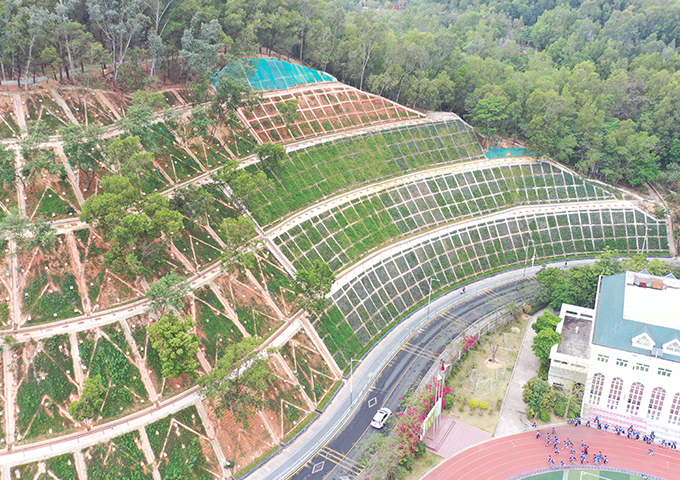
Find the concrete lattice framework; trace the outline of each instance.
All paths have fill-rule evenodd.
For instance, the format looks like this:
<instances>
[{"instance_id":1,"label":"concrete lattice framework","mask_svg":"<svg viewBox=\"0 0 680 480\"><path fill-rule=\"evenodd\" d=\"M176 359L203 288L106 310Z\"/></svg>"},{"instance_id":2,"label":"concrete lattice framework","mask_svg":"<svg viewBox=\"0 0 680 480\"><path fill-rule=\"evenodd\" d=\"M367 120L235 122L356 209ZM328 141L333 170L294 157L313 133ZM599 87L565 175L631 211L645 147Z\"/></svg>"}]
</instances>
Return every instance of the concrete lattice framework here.
<instances>
[{"instance_id":1,"label":"concrete lattice framework","mask_svg":"<svg viewBox=\"0 0 680 480\"><path fill-rule=\"evenodd\" d=\"M666 223L648 215L628 202L610 201L523 207L519 207L477 219L455 223L389 246L371 255L344 272L333 287L331 296L361 340L369 339L403 312L428 296L430 281L438 281L433 286L433 291L457 284L492 271L503 266L522 265L537 259L545 259L598 252L608 245L628 251L642 250L645 231L649 228L647 239L650 251L667 251Z\"/></svg>"},{"instance_id":2,"label":"concrete lattice framework","mask_svg":"<svg viewBox=\"0 0 680 480\"><path fill-rule=\"evenodd\" d=\"M383 189L376 191L380 186L359 190L357 194L343 196L344 203L336 202L330 209L315 208L313 216L302 223L285 222L266 233L296 265L304 265L320 258L329 263L334 270L341 270L382 244L426 230L474 216L486 215L514 205L614 199L611 193L547 162L524 159L511 159L503 162L489 161L463 163L420 173L386 182Z\"/></svg>"}]
</instances>

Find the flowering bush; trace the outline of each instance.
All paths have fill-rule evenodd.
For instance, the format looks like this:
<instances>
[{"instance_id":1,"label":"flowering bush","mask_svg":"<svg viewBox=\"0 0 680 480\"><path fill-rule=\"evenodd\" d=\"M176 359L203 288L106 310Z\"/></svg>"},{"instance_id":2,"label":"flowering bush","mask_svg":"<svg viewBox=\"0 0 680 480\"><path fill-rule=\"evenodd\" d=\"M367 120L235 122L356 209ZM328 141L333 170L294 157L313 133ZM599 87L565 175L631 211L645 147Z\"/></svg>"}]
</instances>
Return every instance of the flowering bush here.
<instances>
[{"instance_id":1,"label":"flowering bush","mask_svg":"<svg viewBox=\"0 0 680 480\"><path fill-rule=\"evenodd\" d=\"M451 393L451 388L436 380L428 384L423 389L415 391L411 397L407 398L408 404L402 412L396 414L397 423L391 435L387 437L376 436L376 442L371 448L371 480L378 479L391 478L396 470L406 468L422 453L424 444L421 440L422 426L427 414L434 405L437 398L441 395L446 403L453 402L453 397Z\"/></svg>"},{"instance_id":2,"label":"flowering bush","mask_svg":"<svg viewBox=\"0 0 680 480\"><path fill-rule=\"evenodd\" d=\"M464 352L468 352L473 348L478 345L478 337L475 335L471 335L469 336L465 336L461 341L461 342L463 346Z\"/></svg>"}]
</instances>

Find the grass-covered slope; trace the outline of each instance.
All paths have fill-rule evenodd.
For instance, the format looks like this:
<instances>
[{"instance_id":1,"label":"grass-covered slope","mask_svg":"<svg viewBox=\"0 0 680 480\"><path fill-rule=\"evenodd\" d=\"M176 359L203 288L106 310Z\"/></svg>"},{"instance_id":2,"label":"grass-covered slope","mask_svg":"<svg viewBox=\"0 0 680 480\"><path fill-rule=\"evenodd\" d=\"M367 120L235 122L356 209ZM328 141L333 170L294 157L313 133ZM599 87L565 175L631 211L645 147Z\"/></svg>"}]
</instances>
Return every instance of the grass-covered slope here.
<instances>
[{"instance_id":1,"label":"grass-covered slope","mask_svg":"<svg viewBox=\"0 0 680 480\"><path fill-rule=\"evenodd\" d=\"M306 268L313 260L322 259L336 271L354 263L372 250L402 237L466 218L484 215L506 208L519 205L612 199L613 195L599 186L585 182L582 178L546 162L530 164L519 162L513 165L480 166L479 170L452 172L397 185L323 212L280 234L275 240L285 254L300 268Z\"/></svg>"},{"instance_id":2,"label":"grass-covered slope","mask_svg":"<svg viewBox=\"0 0 680 480\"><path fill-rule=\"evenodd\" d=\"M261 225L270 224L292 212L309 206L322 199L360 185L442 164L465 161L481 157L482 152L471 129L459 119L442 121L406 126L339 139L291 152L274 176L274 185L271 190L260 191L256 202L261 206L252 213ZM254 171L260 167L252 166L249 170Z\"/></svg>"}]
</instances>

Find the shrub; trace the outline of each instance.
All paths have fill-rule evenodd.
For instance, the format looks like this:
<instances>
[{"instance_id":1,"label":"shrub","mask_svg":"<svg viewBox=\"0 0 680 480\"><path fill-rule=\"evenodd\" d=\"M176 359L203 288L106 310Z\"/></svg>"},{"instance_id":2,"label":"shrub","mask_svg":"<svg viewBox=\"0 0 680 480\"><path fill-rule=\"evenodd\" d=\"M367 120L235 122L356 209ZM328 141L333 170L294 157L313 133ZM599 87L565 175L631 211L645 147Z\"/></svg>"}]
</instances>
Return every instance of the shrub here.
<instances>
[{"instance_id":1,"label":"shrub","mask_svg":"<svg viewBox=\"0 0 680 480\"><path fill-rule=\"evenodd\" d=\"M459 412L464 412L465 408L465 404L463 404L465 403L461 404L459 408Z\"/></svg>"},{"instance_id":2,"label":"shrub","mask_svg":"<svg viewBox=\"0 0 680 480\"><path fill-rule=\"evenodd\" d=\"M555 415L559 416L560 417L564 417L566 412L566 404L561 402L555 404L554 411Z\"/></svg>"},{"instance_id":3,"label":"shrub","mask_svg":"<svg viewBox=\"0 0 680 480\"><path fill-rule=\"evenodd\" d=\"M548 409L555 404L554 400L555 396L551 386L545 381L536 377L532 377L523 387L523 400L527 405L535 411L543 411Z\"/></svg>"},{"instance_id":4,"label":"shrub","mask_svg":"<svg viewBox=\"0 0 680 480\"><path fill-rule=\"evenodd\" d=\"M489 408L489 406L488 402L484 401L481 401L479 404L479 408L483 410L485 410Z\"/></svg>"},{"instance_id":5,"label":"shrub","mask_svg":"<svg viewBox=\"0 0 680 480\"><path fill-rule=\"evenodd\" d=\"M454 400L454 396L451 394L447 394L444 399L444 408L453 406Z\"/></svg>"},{"instance_id":6,"label":"shrub","mask_svg":"<svg viewBox=\"0 0 680 480\"><path fill-rule=\"evenodd\" d=\"M569 412L569 417L571 418L580 417L581 415L581 405L577 403L573 403L570 405Z\"/></svg>"},{"instance_id":7,"label":"shrub","mask_svg":"<svg viewBox=\"0 0 680 480\"><path fill-rule=\"evenodd\" d=\"M423 457L426 452L426 450L427 446L425 441L421 441L416 445L415 458L417 459Z\"/></svg>"},{"instance_id":8,"label":"shrub","mask_svg":"<svg viewBox=\"0 0 680 480\"><path fill-rule=\"evenodd\" d=\"M550 418L550 413L547 411L541 411L539 415L541 421L546 423L550 421L551 417Z\"/></svg>"},{"instance_id":9,"label":"shrub","mask_svg":"<svg viewBox=\"0 0 680 480\"><path fill-rule=\"evenodd\" d=\"M529 408L528 412L527 413L527 417L528 419L532 419L535 418L536 414L535 410L533 408Z\"/></svg>"},{"instance_id":10,"label":"shrub","mask_svg":"<svg viewBox=\"0 0 680 480\"><path fill-rule=\"evenodd\" d=\"M468 402L469 406L473 409L477 408L479 406L479 402L478 400L473 398Z\"/></svg>"}]
</instances>

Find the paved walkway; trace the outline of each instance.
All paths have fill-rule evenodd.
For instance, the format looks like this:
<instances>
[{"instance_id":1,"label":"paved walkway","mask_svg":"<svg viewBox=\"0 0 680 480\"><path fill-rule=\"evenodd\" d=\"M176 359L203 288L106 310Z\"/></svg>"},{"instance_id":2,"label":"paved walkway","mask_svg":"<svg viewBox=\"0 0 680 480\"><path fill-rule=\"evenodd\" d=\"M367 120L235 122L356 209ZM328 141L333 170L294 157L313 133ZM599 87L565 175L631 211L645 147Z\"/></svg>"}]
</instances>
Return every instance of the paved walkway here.
<instances>
[{"instance_id":1,"label":"paved walkway","mask_svg":"<svg viewBox=\"0 0 680 480\"><path fill-rule=\"evenodd\" d=\"M526 418L527 408L522 398L523 387L526 382L537 374L541 362L534 354L531 348L536 334L531 327L532 326L540 312L532 316L526 330L509 384L500 414L499 421L494 436L500 437L523 432L532 425Z\"/></svg>"},{"instance_id":2,"label":"paved walkway","mask_svg":"<svg viewBox=\"0 0 680 480\"><path fill-rule=\"evenodd\" d=\"M533 431L495 439L471 448L440 464L422 478L426 480L506 480L517 475L540 470L549 471L548 455L552 455L558 467L552 471L557 470L563 460L568 468L569 456L563 452L559 455L555 455L553 450L545 446L546 429L542 431L543 435L540 440L536 439ZM668 480L677 480L680 476L680 452L656 448L654 457L648 454L648 446L644 443L594 429L564 425L557 428L557 436L561 439L571 438L579 458L573 467L580 467L581 440L585 441L589 448L589 460L592 464L593 454L601 452L609 458L609 468L622 469Z\"/></svg>"},{"instance_id":3,"label":"paved walkway","mask_svg":"<svg viewBox=\"0 0 680 480\"><path fill-rule=\"evenodd\" d=\"M431 438L426 437L427 449L430 451L447 459L452 457L464 450L468 448L488 440L492 438L491 434L461 421L442 415L442 424L437 433Z\"/></svg>"}]
</instances>

